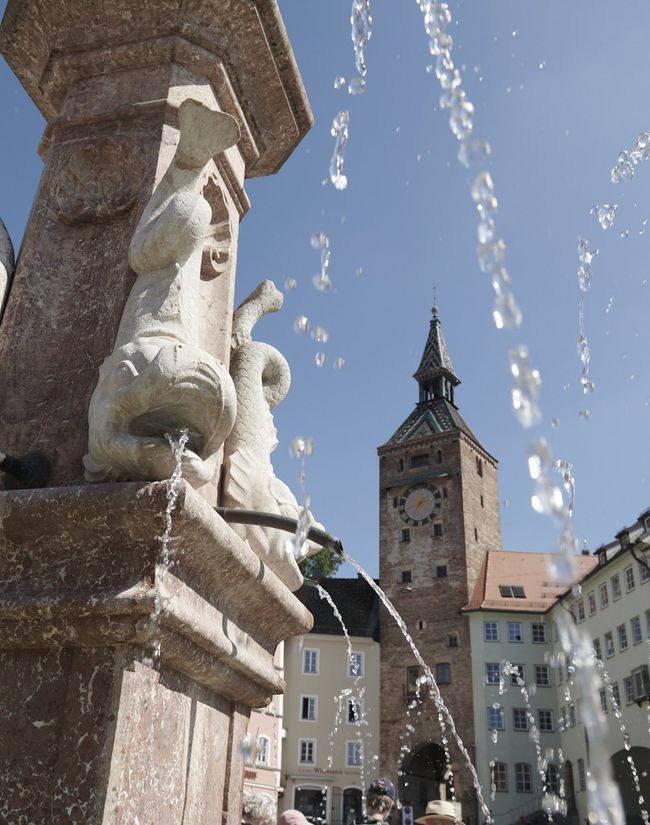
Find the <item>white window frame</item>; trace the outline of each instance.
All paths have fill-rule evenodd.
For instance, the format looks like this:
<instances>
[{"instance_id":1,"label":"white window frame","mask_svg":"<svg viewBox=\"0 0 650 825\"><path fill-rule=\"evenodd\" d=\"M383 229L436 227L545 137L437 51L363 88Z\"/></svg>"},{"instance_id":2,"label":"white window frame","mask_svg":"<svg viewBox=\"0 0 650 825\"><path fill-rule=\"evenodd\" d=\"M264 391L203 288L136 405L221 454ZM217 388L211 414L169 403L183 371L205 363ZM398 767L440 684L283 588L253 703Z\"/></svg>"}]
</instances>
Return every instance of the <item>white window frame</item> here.
<instances>
[{"instance_id":1,"label":"white window frame","mask_svg":"<svg viewBox=\"0 0 650 825\"><path fill-rule=\"evenodd\" d=\"M348 678L354 678L363 677L365 673L365 653L362 651L352 651L351 656L348 660ZM353 673L353 659L358 656L358 673Z\"/></svg>"},{"instance_id":2,"label":"white window frame","mask_svg":"<svg viewBox=\"0 0 650 825\"><path fill-rule=\"evenodd\" d=\"M495 761L492 770L493 785L496 792L508 792L508 774L507 763L500 761ZM499 784L496 779L498 778L503 780L503 787L499 787ZM497 766L499 766L499 771L497 771Z\"/></svg>"},{"instance_id":3,"label":"white window frame","mask_svg":"<svg viewBox=\"0 0 650 825\"><path fill-rule=\"evenodd\" d=\"M488 711L487 716L488 730L505 730L505 713L503 707L495 708L491 706L488 706L487 711ZM494 725L490 723L493 721L491 714L495 714L499 716L500 724L498 725Z\"/></svg>"},{"instance_id":4,"label":"white window frame","mask_svg":"<svg viewBox=\"0 0 650 825\"><path fill-rule=\"evenodd\" d=\"M300 738L298 742L298 749L297 760L299 765L316 765L317 740L313 738ZM312 748L312 760L304 760L301 758L302 754L302 749L303 743L307 745L311 744Z\"/></svg>"},{"instance_id":5,"label":"white window frame","mask_svg":"<svg viewBox=\"0 0 650 825\"><path fill-rule=\"evenodd\" d=\"M552 732L555 730L555 726L554 717L552 709L538 709L538 728L540 732ZM550 714L550 727L542 727L542 714Z\"/></svg>"},{"instance_id":6,"label":"white window frame","mask_svg":"<svg viewBox=\"0 0 650 825\"><path fill-rule=\"evenodd\" d=\"M501 677L501 669L499 663L491 662L485 662L485 683L489 685L499 685ZM490 673L489 669L496 667L496 680L490 678Z\"/></svg>"},{"instance_id":7,"label":"white window frame","mask_svg":"<svg viewBox=\"0 0 650 825\"><path fill-rule=\"evenodd\" d=\"M483 621L483 638L485 642L499 642L499 622L495 621ZM487 630L488 626L490 627L494 627L496 634L494 638L488 638L488 634Z\"/></svg>"},{"instance_id":8,"label":"white window frame","mask_svg":"<svg viewBox=\"0 0 650 825\"><path fill-rule=\"evenodd\" d=\"M619 652L627 650L629 646L629 642L627 634L627 628L626 623L621 623L623 624L617 626L617 636L618 640Z\"/></svg>"},{"instance_id":9,"label":"white window frame","mask_svg":"<svg viewBox=\"0 0 650 825\"><path fill-rule=\"evenodd\" d=\"M534 672L535 680L534 682L537 687L551 687L551 677L550 666L543 664L534 664ZM543 683L538 680L538 669L545 669L539 673L545 672L547 677L547 681Z\"/></svg>"},{"instance_id":10,"label":"white window frame","mask_svg":"<svg viewBox=\"0 0 650 825\"><path fill-rule=\"evenodd\" d=\"M638 565L639 575L639 581L641 585L642 585L650 581L650 570L643 562L639 561Z\"/></svg>"},{"instance_id":11,"label":"white window frame","mask_svg":"<svg viewBox=\"0 0 650 825\"><path fill-rule=\"evenodd\" d=\"M534 622L531 625L531 636L533 644L546 644L547 640L546 627L544 623ZM541 634L542 638L537 640L535 637L537 628L538 635L541 627Z\"/></svg>"},{"instance_id":12,"label":"white window frame","mask_svg":"<svg viewBox=\"0 0 650 825\"><path fill-rule=\"evenodd\" d=\"M612 658L615 654L615 648L614 641L613 632L609 631L604 634L605 648L605 654L607 659Z\"/></svg>"},{"instance_id":13,"label":"white window frame","mask_svg":"<svg viewBox=\"0 0 650 825\"><path fill-rule=\"evenodd\" d=\"M626 593L630 593L635 589L636 585L635 577L634 572L634 566L630 565L624 569L624 575L625 587Z\"/></svg>"},{"instance_id":14,"label":"white window frame","mask_svg":"<svg viewBox=\"0 0 650 825\"><path fill-rule=\"evenodd\" d=\"M513 667L517 667L517 673L511 672L510 677L510 684L514 686L519 686L518 679L521 678L525 683L525 665L522 663L512 663Z\"/></svg>"},{"instance_id":15,"label":"white window frame","mask_svg":"<svg viewBox=\"0 0 650 825\"><path fill-rule=\"evenodd\" d=\"M577 614L577 622L580 623L585 620L585 614L584 599L580 598L582 599L577 600L576 604Z\"/></svg>"},{"instance_id":16,"label":"white window frame","mask_svg":"<svg viewBox=\"0 0 650 825\"><path fill-rule=\"evenodd\" d=\"M357 696L349 696L347 699L347 705L346 709L347 711L346 720L347 724L359 726L364 718L364 700ZM358 719L355 721L350 720L350 705L354 702L358 706L359 712Z\"/></svg>"},{"instance_id":17,"label":"white window frame","mask_svg":"<svg viewBox=\"0 0 650 825\"><path fill-rule=\"evenodd\" d=\"M512 622L507 622L508 636L508 643L523 643L523 622ZM510 632L517 627L519 627L519 638L517 639L510 636L515 635Z\"/></svg>"},{"instance_id":18,"label":"white window frame","mask_svg":"<svg viewBox=\"0 0 650 825\"><path fill-rule=\"evenodd\" d=\"M529 729L529 720L526 708L517 707L513 707L513 730L519 732L527 732ZM523 727L522 723L523 720Z\"/></svg>"},{"instance_id":19,"label":"white window frame","mask_svg":"<svg viewBox=\"0 0 650 825\"><path fill-rule=\"evenodd\" d=\"M620 579L620 575L617 573L611 577L612 589L612 596L614 601L620 599L622 595L622 591ZM616 585L613 583L616 582Z\"/></svg>"},{"instance_id":20,"label":"white window frame","mask_svg":"<svg viewBox=\"0 0 650 825\"><path fill-rule=\"evenodd\" d=\"M319 675L320 661L320 650L312 648L303 648L302 665L302 671L303 675L315 676ZM307 654L315 654L315 670L307 670L306 667L307 658Z\"/></svg>"},{"instance_id":21,"label":"white window frame","mask_svg":"<svg viewBox=\"0 0 650 825\"><path fill-rule=\"evenodd\" d=\"M643 641L643 636L641 624L640 616L635 616L631 618L630 622L632 641L633 645L637 645ZM638 630L638 636L639 637L635 638L635 625Z\"/></svg>"},{"instance_id":22,"label":"white window frame","mask_svg":"<svg viewBox=\"0 0 650 825\"><path fill-rule=\"evenodd\" d=\"M630 676L623 679L624 686L625 700L626 705L634 704L634 684L632 676Z\"/></svg>"},{"instance_id":23,"label":"white window frame","mask_svg":"<svg viewBox=\"0 0 650 825\"><path fill-rule=\"evenodd\" d=\"M590 617L597 613L597 603L595 590L591 590L587 595L587 601L589 613Z\"/></svg>"},{"instance_id":24,"label":"white window frame","mask_svg":"<svg viewBox=\"0 0 650 825\"><path fill-rule=\"evenodd\" d=\"M517 793L533 793L533 771L531 763L520 762L515 764L515 789ZM525 783L529 787L524 787Z\"/></svg>"},{"instance_id":25,"label":"white window frame","mask_svg":"<svg viewBox=\"0 0 650 825\"><path fill-rule=\"evenodd\" d=\"M305 722L314 723L318 721L318 696L311 694L301 694L300 698L299 715L299 720ZM313 700L314 714L313 718L305 717L303 715L303 703L305 699L308 700Z\"/></svg>"},{"instance_id":26,"label":"white window frame","mask_svg":"<svg viewBox=\"0 0 650 825\"><path fill-rule=\"evenodd\" d=\"M363 764L363 744L362 740L346 740L346 767L353 768L360 768ZM358 761L350 761L351 751L351 746L356 746L356 751L358 754Z\"/></svg>"},{"instance_id":27,"label":"white window frame","mask_svg":"<svg viewBox=\"0 0 650 825\"><path fill-rule=\"evenodd\" d=\"M609 590L607 582L604 582L599 585L599 594L600 608L605 609L609 606ZM602 597L604 593L604 598Z\"/></svg>"},{"instance_id":28,"label":"white window frame","mask_svg":"<svg viewBox=\"0 0 650 825\"><path fill-rule=\"evenodd\" d=\"M260 733L257 738L257 746L255 760L255 765L260 766L268 766L270 756L271 740L269 736ZM262 743L264 743L264 748L262 748Z\"/></svg>"}]
</instances>

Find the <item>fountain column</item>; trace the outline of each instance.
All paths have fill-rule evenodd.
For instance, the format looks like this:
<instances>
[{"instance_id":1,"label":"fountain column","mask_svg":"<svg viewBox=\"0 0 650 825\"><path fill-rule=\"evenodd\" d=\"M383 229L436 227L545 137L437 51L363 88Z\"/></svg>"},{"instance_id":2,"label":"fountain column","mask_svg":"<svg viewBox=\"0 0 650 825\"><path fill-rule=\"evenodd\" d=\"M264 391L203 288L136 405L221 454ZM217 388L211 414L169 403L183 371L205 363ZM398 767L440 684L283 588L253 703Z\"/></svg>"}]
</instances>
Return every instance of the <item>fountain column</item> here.
<instances>
[{"instance_id":1,"label":"fountain column","mask_svg":"<svg viewBox=\"0 0 650 825\"><path fill-rule=\"evenodd\" d=\"M201 349L228 367L238 226L249 205L244 188L245 177L275 173L311 125L311 114L275 0L9 0L0 31L0 50L47 120L40 149L45 168L24 238L0 333L0 449L16 456L39 450L53 465L49 486L31 491L5 477L0 497L0 822L232 825L240 822L244 755L240 751L251 707L261 707L285 686L272 665L278 641L308 631L312 618L282 582L212 509L218 498L217 476L195 489L183 483L172 523L171 565L161 563L160 547L169 482L85 483L83 458L88 448L88 409L103 360L112 352L127 298L137 278L126 258L137 224L174 157L179 138L179 106L188 98L235 117L241 139L210 161L203 197L210 206L215 230L201 264L196 336Z\"/></svg>"}]
</instances>

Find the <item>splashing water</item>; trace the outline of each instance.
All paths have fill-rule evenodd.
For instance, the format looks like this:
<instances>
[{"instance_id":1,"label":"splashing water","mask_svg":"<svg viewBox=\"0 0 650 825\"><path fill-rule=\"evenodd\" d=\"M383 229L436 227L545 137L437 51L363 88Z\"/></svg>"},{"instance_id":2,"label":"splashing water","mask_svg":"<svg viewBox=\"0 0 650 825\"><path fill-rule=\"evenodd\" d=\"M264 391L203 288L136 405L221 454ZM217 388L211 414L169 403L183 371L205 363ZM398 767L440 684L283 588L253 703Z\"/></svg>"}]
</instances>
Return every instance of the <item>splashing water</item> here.
<instances>
[{"instance_id":1,"label":"splashing water","mask_svg":"<svg viewBox=\"0 0 650 825\"><path fill-rule=\"evenodd\" d=\"M573 514L575 501L576 484L572 472L573 466L570 462L560 459L554 461L554 466L561 474L565 489L569 496L569 500L567 504L567 511L570 518Z\"/></svg>"},{"instance_id":2,"label":"splashing water","mask_svg":"<svg viewBox=\"0 0 650 825\"><path fill-rule=\"evenodd\" d=\"M336 116L333 121L331 129L331 134L335 139L335 144L333 153L329 167L329 177L331 182L337 190L343 190L347 188L348 180L344 172L344 159L345 151L349 134L349 112L346 110L341 110Z\"/></svg>"},{"instance_id":3,"label":"splashing water","mask_svg":"<svg viewBox=\"0 0 650 825\"><path fill-rule=\"evenodd\" d=\"M311 333L312 338L317 342L322 343L327 343L329 338L329 334L326 329L318 325L312 328Z\"/></svg>"},{"instance_id":4,"label":"splashing water","mask_svg":"<svg viewBox=\"0 0 650 825\"><path fill-rule=\"evenodd\" d=\"M370 6L370 0L353 0L352 4L350 21L351 25L351 37L354 49L356 69L360 78L365 78L367 73L367 67L365 57L365 49L372 35L372 20Z\"/></svg>"},{"instance_id":5,"label":"splashing water","mask_svg":"<svg viewBox=\"0 0 650 825\"><path fill-rule=\"evenodd\" d=\"M650 157L650 132L643 132L638 136L634 147L629 150L623 150L619 155L617 162L612 168L610 174L611 181L616 184L628 180L632 180L635 175L637 165L646 160Z\"/></svg>"},{"instance_id":6,"label":"splashing water","mask_svg":"<svg viewBox=\"0 0 650 825\"><path fill-rule=\"evenodd\" d=\"M589 372L590 366L590 349L585 331L584 310L585 294L590 290L592 279L592 261L598 254L598 249L590 249L589 241L579 238L578 245L579 264L577 270L578 285L580 290L579 309L579 336L577 346L577 350L582 366L580 382L585 394L595 391L595 384L591 381Z\"/></svg>"},{"instance_id":7,"label":"splashing water","mask_svg":"<svg viewBox=\"0 0 650 825\"><path fill-rule=\"evenodd\" d=\"M513 385L511 390L512 404L516 416L523 427L529 427L538 423L541 419L541 412L538 405L538 399L541 383L541 379L539 371L531 365L528 351L525 346L518 346L509 351L510 370L513 377Z\"/></svg>"},{"instance_id":8,"label":"splashing water","mask_svg":"<svg viewBox=\"0 0 650 825\"><path fill-rule=\"evenodd\" d=\"M172 515L179 495L182 478L182 460L189 437L188 429L184 429L175 437L167 432L165 436L171 448L176 464L170 480L167 492L167 504L165 512L165 530L161 538L161 562L168 569L170 565L170 546L172 526Z\"/></svg>"},{"instance_id":9,"label":"splashing water","mask_svg":"<svg viewBox=\"0 0 650 825\"><path fill-rule=\"evenodd\" d=\"M590 210L591 214L595 214L599 224L602 229L605 230L609 229L613 225L615 218L615 213L618 208L618 204L604 204L600 205L596 205Z\"/></svg>"},{"instance_id":10,"label":"splashing water","mask_svg":"<svg viewBox=\"0 0 650 825\"><path fill-rule=\"evenodd\" d=\"M320 251L320 271L313 279L313 283L316 289L323 292L329 291L332 287L332 285L328 270L331 256L331 250L328 236L323 232L319 232L311 234L310 243L312 248Z\"/></svg>"},{"instance_id":11,"label":"splashing water","mask_svg":"<svg viewBox=\"0 0 650 825\"><path fill-rule=\"evenodd\" d=\"M346 82L346 80L344 76L339 75L335 78L334 83L334 89L338 90L344 87Z\"/></svg>"},{"instance_id":12,"label":"splashing water","mask_svg":"<svg viewBox=\"0 0 650 825\"><path fill-rule=\"evenodd\" d=\"M304 335L308 332L310 328L310 324L309 320L307 316L301 315L296 318L293 326L294 330L297 334Z\"/></svg>"},{"instance_id":13,"label":"splashing water","mask_svg":"<svg viewBox=\"0 0 650 825\"><path fill-rule=\"evenodd\" d=\"M333 369L337 370L341 370L344 366L345 365L345 361L343 357L339 356L337 357L336 357L333 363Z\"/></svg>"},{"instance_id":14,"label":"splashing water","mask_svg":"<svg viewBox=\"0 0 650 825\"><path fill-rule=\"evenodd\" d=\"M295 278L291 278L289 277L284 279L284 288L287 290L292 290L296 288L297 286L297 282Z\"/></svg>"},{"instance_id":15,"label":"splashing water","mask_svg":"<svg viewBox=\"0 0 650 825\"><path fill-rule=\"evenodd\" d=\"M439 721L445 721L449 728L470 773L477 796L477 800L486 822L490 825L494 822L484 799L477 773L465 746L456 729L454 721L445 705L434 677L430 669L422 657L409 632L404 621L383 591L357 562L344 552L343 558L348 563L358 572L376 594L395 621L422 670L432 696L439 713Z\"/></svg>"}]
</instances>

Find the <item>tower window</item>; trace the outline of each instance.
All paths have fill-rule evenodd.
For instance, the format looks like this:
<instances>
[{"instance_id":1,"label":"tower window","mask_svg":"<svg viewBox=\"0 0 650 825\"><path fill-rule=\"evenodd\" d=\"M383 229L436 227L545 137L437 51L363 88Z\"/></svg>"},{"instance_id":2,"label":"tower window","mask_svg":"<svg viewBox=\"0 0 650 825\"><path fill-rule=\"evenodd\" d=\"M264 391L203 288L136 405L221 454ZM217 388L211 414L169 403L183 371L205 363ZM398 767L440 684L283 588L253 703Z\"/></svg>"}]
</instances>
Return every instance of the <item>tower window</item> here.
<instances>
[{"instance_id":1,"label":"tower window","mask_svg":"<svg viewBox=\"0 0 650 825\"><path fill-rule=\"evenodd\" d=\"M476 542L478 542L478 533L477 528L474 528L474 537Z\"/></svg>"},{"instance_id":2,"label":"tower window","mask_svg":"<svg viewBox=\"0 0 650 825\"><path fill-rule=\"evenodd\" d=\"M400 472L404 470L404 460L401 458L400 458L398 463L399 469Z\"/></svg>"},{"instance_id":3,"label":"tower window","mask_svg":"<svg viewBox=\"0 0 650 825\"><path fill-rule=\"evenodd\" d=\"M418 666L410 666L406 668L406 690L407 696L411 697L416 696L419 691L418 681L421 675L421 668Z\"/></svg>"},{"instance_id":4,"label":"tower window","mask_svg":"<svg viewBox=\"0 0 650 825\"><path fill-rule=\"evenodd\" d=\"M480 502L481 508L484 508L484 499L482 495L480 497Z\"/></svg>"},{"instance_id":5,"label":"tower window","mask_svg":"<svg viewBox=\"0 0 650 825\"><path fill-rule=\"evenodd\" d=\"M448 497L447 488L445 487L444 486L442 492L443 498L447 498Z\"/></svg>"},{"instance_id":6,"label":"tower window","mask_svg":"<svg viewBox=\"0 0 650 825\"><path fill-rule=\"evenodd\" d=\"M439 684L448 684L451 682L450 671L450 663L437 663L436 666L436 682Z\"/></svg>"},{"instance_id":7,"label":"tower window","mask_svg":"<svg viewBox=\"0 0 650 825\"><path fill-rule=\"evenodd\" d=\"M437 464L441 464L442 462L442 451L440 450L438 450L436 454L436 462Z\"/></svg>"},{"instance_id":8,"label":"tower window","mask_svg":"<svg viewBox=\"0 0 650 825\"><path fill-rule=\"evenodd\" d=\"M426 625L426 623L422 620L418 620L417 625L418 630L420 631L425 629Z\"/></svg>"},{"instance_id":9,"label":"tower window","mask_svg":"<svg viewBox=\"0 0 650 825\"><path fill-rule=\"evenodd\" d=\"M430 458L428 453L411 456L410 463L411 468L415 468L427 466L430 464Z\"/></svg>"},{"instance_id":10,"label":"tower window","mask_svg":"<svg viewBox=\"0 0 650 825\"><path fill-rule=\"evenodd\" d=\"M455 647L453 648L458 647L458 635L454 633L448 636L447 645L450 648Z\"/></svg>"},{"instance_id":11,"label":"tower window","mask_svg":"<svg viewBox=\"0 0 650 825\"><path fill-rule=\"evenodd\" d=\"M398 505L398 498L393 496L392 503L393 508L396 508Z\"/></svg>"},{"instance_id":12,"label":"tower window","mask_svg":"<svg viewBox=\"0 0 650 825\"><path fill-rule=\"evenodd\" d=\"M442 565L436 565L434 568L434 578L444 578L448 576L448 569L446 564Z\"/></svg>"},{"instance_id":13,"label":"tower window","mask_svg":"<svg viewBox=\"0 0 650 825\"><path fill-rule=\"evenodd\" d=\"M401 530L401 542L404 543L409 543L411 539L410 531L409 527Z\"/></svg>"},{"instance_id":14,"label":"tower window","mask_svg":"<svg viewBox=\"0 0 650 825\"><path fill-rule=\"evenodd\" d=\"M400 579L401 583L405 584L413 582L412 581L412 574L410 570L402 570L401 573Z\"/></svg>"},{"instance_id":15,"label":"tower window","mask_svg":"<svg viewBox=\"0 0 650 825\"><path fill-rule=\"evenodd\" d=\"M443 533L442 529L442 525L439 523L435 523L433 526L433 536L436 537L442 537Z\"/></svg>"},{"instance_id":16,"label":"tower window","mask_svg":"<svg viewBox=\"0 0 650 825\"><path fill-rule=\"evenodd\" d=\"M476 458L476 464L477 474L482 477L483 475L483 464L481 459L480 458Z\"/></svg>"}]
</instances>

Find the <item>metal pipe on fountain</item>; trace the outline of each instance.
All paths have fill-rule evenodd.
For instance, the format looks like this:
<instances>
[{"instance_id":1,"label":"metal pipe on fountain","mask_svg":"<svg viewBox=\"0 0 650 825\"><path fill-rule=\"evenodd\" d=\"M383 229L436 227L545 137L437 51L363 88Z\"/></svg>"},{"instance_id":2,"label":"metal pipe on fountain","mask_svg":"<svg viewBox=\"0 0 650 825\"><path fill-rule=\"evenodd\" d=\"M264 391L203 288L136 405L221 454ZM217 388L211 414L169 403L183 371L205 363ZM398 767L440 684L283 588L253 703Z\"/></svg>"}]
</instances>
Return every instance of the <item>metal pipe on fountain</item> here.
<instances>
[{"instance_id":1,"label":"metal pipe on fountain","mask_svg":"<svg viewBox=\"0 0 650 825\"><path fill-rule=\"evenodd\" d=\"M257 526L268 527L291 533L296 533L298 521L292 518L271 513L234 508L214 507L215 511L228 523L249 524ZM340 556L345 556L341 540L323 530L313 527L308 527L307 539L324 548L331 549Z\"/></svg>"}]
</instances>

